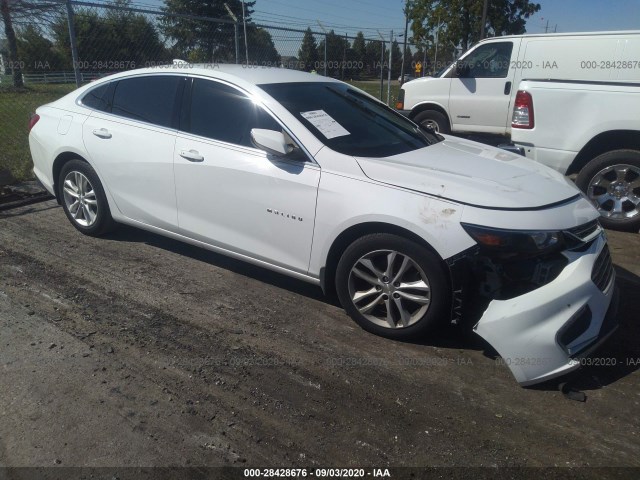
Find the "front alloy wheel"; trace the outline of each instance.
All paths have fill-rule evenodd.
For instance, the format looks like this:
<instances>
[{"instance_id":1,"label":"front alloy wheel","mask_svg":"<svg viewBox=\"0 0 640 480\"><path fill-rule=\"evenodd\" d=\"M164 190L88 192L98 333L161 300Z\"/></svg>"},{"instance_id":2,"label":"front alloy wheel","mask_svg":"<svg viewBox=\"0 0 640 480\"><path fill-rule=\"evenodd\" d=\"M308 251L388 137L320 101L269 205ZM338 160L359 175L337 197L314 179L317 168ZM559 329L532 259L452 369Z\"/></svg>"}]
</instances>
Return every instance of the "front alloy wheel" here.
<instances>
[{"instance_id":1,"label":"front alloy wheel","mask_svg":"<svg viewBox=\"0 0 640 480\"><path fill-rule=\"evenodd\" d=\"M447 322L450 305L451 291L441 259L425 246L393 234L382 233L366 235L353 242L343 253L336 270L336 290L341 303L345 310L363 329L379 335L397 339L415 339Z\"/></svg>"},{"instance_id":2,"label":"front alloy wheel","mask_svg":"<svg viewBox=\"0 0 640 480\"><path fill-rule=\"evenodd\" d=\"M360 258L352 268L349 277L349 294L353 303L361 314L370 321L377 325L387 328L403 328L414 324L424 316L431 302L431 292L427 276L417 263L408 256L393 250L378 250L370 253Z\"/></svg>"}]
</instances>

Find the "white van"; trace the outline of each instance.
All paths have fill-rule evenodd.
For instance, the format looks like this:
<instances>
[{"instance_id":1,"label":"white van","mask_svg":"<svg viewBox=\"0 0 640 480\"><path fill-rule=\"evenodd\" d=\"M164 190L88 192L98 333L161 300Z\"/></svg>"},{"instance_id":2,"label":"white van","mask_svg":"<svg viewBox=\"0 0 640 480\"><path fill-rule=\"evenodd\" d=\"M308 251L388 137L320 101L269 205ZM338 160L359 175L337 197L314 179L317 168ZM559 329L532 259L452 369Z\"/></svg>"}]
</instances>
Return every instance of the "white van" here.
<instances>
[{"instance_id":1,"label":"white van","mask_svg":"<svg viewBox=\"0 0 640 480\"><path fill-rule=\"evenodd\" d=\"M416 122L429 126L442 133L459 132L470 132L509 135L515 94L522 79L588 80L601 81L640 81L640 31L524 35L496 37L481 41L436 78L424 77L405 83L402 87L396 108Z\"/></svg>"}]
</instances>

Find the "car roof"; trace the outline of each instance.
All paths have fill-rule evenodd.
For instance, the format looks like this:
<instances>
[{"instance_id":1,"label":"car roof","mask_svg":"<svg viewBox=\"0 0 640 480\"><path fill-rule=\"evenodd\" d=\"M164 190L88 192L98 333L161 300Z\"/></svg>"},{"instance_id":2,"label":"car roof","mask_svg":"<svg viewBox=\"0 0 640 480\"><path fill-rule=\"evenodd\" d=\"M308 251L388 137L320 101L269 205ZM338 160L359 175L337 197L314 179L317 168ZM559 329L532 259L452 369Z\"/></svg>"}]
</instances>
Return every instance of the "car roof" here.
<instances>
[{"instance_id":1,"label":"car roof","mask_svg":"<svg viewBox=\"0 0 640 480\"><path fill-rule=\"evenodd\" d=\"M181 74L202 76L229 81L246 87L264 84L308 82L340 82L334 79L317 74L284 68L247 65L213 63L209 64L192 64L176 60L173 64L132 70L115 74L100 79L99 82L113 80L124 77L154 74Z\"/></svg>"},{"instance_id":2,"label":"car roof","mask_svg":"<svg viewBox=\"0 0 640 480\"><path fill-rule=\"evenodd\" d=\"M506 39L527 38L539 37L542 38L565 37L578 36L594 37L605 36L629 36L640 35L640 30L631 30L627 31L607 31L585 32L568 32L558 33L554 32L550 33L530 33L518 35L507 35L485 38L477 43L481 43L498 41Z\"/></svg>"}]
</instances>

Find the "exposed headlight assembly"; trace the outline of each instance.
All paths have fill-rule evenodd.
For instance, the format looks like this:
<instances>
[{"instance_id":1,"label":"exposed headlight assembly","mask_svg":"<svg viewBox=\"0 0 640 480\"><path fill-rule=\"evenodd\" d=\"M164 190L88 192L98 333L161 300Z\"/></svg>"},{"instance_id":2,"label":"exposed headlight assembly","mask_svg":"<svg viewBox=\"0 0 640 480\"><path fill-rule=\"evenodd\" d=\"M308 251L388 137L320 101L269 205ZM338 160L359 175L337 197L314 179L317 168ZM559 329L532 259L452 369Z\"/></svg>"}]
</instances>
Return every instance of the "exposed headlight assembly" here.
<instances>
[{"instance_id":1,"label":"exposed headlight assembly","mask_svg":"<svg viewBox=\"0 0 640 480\"><path fill-rule=\"evenodd\" d=\"M461 225L470 236L484 249L495 251L496 253L533 255L550 253L562 250L565 244L562 232L558 231L547 231L543 230L539 231L516 230L500 229L463 223Z\"/></svg>"}]
</instances>

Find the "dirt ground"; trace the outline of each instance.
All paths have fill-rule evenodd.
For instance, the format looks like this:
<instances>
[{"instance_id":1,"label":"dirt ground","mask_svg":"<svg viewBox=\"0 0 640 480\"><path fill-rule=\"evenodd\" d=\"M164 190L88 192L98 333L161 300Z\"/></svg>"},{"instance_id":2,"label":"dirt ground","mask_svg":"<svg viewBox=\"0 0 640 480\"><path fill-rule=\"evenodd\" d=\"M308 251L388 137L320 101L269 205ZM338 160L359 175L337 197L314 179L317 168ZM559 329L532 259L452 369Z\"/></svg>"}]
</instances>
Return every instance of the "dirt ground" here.
<instances>
[{"instance_id":1,"label":"dirt ground","mask_svg":"<svg viewBox=\"0 0 640 480\"><path fill-rule=\"evenodd\" d=\"M621 294L620 328L595 356L609 365L586 367L566 378L527 389L519 387L508 370L477 335L452 329L432 341L419 344L395 342L363 332L316 287L156 235L125 227L101 240L82 236L71 226L54 200L0 212L0 466L179 466L326 467L481 466L640 467L640 325L640 234L608 232ZM585 403L566 399L557 387L562 380L588 395Z\"/></svg>"}]
</instances>

